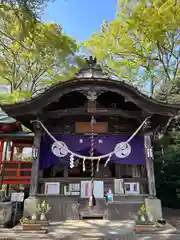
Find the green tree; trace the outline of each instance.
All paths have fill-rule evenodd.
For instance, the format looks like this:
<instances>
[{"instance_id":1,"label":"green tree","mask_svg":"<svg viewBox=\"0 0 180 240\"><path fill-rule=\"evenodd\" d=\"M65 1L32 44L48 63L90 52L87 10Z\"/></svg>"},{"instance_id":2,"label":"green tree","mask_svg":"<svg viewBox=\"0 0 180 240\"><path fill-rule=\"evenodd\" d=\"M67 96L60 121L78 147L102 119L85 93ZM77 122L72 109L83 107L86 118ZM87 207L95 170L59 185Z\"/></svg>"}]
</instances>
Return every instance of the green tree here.
<instances>
[{"instance_id":1,"label":"green tree","mask_svg":"<svg viewBox=\"0 0 180 240\"><path fill-rule=\"evenodd\" d=\"M180 25L180 0L147 0L131 1L123 0L118 3L117 17L111 22L104 22L100 31L93 34L91 38L86 41L83 45L91 52L95 55L106 71L124 81L127 81L137 86L146 93L163 101L175 102L180 101ZM156 179L157 194L162 200L163 204L170 207L175 206L180 206L180 175L179 171L180 161L180 148L179 119L175 118L166 128L166 132L163 138L154 142L155 169Z\"/></svg>"},{"instance_id":2,"label":"green tree","mask_svg":"<svg viewBox=\"0 0 180 240\"><path fill-rule=\"evenodd\" d=\"M4 102L16 102L24 99L28 99L58 81L69 79L76 72L79 58L74 55L77 49L77 45L75 41L69 37L63 34L61 26L54 24L45 24L38 22L34 27L33 31L21 36L21 24L14 13L14 11L9 11L4 13L4 16L1 15L1 21L0 23L5 34L1 36L0 43L0 49L1 53L0 60L0 68L1 72L0 81L0 85L5 85L9 87L9 94L5 93L0 95L0 100ZM27 23L28 25L28 18Z\"/></svg>"},{"instance_id":3,"label":"green tree","mask_svg":"<svg viewBox=\"0 0 180 240\"><path fill-rule=\"evenodd\" d=\"M164 206L173 207L180 207L180 175L179 171L180 163L180 142L179 123L179 119L174 119L169 127L167 132L161 139L154 142L154 153L155 161L154 159L155 173L156 185L157 195L162 201Z\"/></svg>"},{"instance_id":4,"label":"green tree","mask_svg":"<svg viewBox=\"0 0 180 240\"><path fill-rule=\"evenodd\" d=\"M17 41L21 42L20 40L32 31L33 31L34 27L39 20L43 11L49 1L50 2L54 0L5 0L0 0L0 21L1 25L0 32L1 36L3 36L7 37L11 40L13 39ZM13 35L8 35L6 31L4 29L4 18L6 18L6 16L11 17L12 17L15 22L19 24L19 29L20 33L19 35L20 39L16 38L15 39Z\"/></svg>"},{"instance_id":5,"label":"green tree","mask_svg":"<svg viewBox=\"0 0 180 240\"><path fill-rule=\"evenodd\" d=\"M180 51L180 31L179 27L180 19L180 0L147 0L131 1L123 0L119 1L117 15L113 21L104 23L101 28L101 31L93 34L91 38L87 40L84 44L97 58L108 72L112 75L114 75L122 80L131 82L137 85L144 91L151 95L155 95L158 90L179 79ZM166 99L170 89L166 88Z\"/></svg>"},{"instance_id":6,"label":"green tree","mask_svg":"<svg viewBox=\"0 0 180 240\"><path fill-rule=\"evenodd\" d=\"M11 7L11 9L14 9L14 11L17 11L17 9L21 10L22 15L23 14L28 12L28 13L36 18L39 18L42 12L47 5L48 2L52 2L55 0L0 0L1 7L3 5L7 5Z\"/></svg>"}]
</instances>

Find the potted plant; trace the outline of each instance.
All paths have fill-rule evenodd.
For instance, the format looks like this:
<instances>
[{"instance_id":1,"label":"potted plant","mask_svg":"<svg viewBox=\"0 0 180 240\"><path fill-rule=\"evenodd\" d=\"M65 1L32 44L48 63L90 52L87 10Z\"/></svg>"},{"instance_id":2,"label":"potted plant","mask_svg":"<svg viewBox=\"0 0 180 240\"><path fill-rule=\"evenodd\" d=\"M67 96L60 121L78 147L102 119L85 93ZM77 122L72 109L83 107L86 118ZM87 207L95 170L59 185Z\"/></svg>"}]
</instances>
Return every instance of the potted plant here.
<instances>
[{"instance_id":1,"label":"potted plant","mask_svg":"<svg viewBox=\"0 0 180 240\"><path fill-rule=\"evenodd\" d=\"M37 216L36 212L32 214L31 219L32 221L36 221L37 220Z\"/></svg>"},{"instance_id":2,"label":"potted plant","mask_svg":"<svg viewBox=\"0 0 180 240\"><path fill-rule=\"evenodd\" d=\"M152 214L151 214L149 209L146 208L144 204L142 206L141 204L140 211L139 209L138 214L136 218L136 230L141 230L139 231L146 230L154 229L154 223Z\"/></svg>"},{"instance_id":3,"label":"potted plant","mask_svg":"<svg viewBox=\"0 0 180 240\"><path fill-rule=\"evenodd\" d=\"M27 218L23 217L20 219L20 223L21 225L23 230L30 231L37 231L41 230L41 225L33 222L33 221Z\"/></svg>"},{"instance_id":4,"label":"potted plant","mask_svg":"<svg viewBox=\"0 0 180 240\"><path fill-rule=\"evenodd\" d=\"M37 211L40 215L40 220L42 221L46 221L47 219L46 215L50 210L51 208L49 204L44 200L39 204L38 205Z\"/></svg>"}]
</instances>

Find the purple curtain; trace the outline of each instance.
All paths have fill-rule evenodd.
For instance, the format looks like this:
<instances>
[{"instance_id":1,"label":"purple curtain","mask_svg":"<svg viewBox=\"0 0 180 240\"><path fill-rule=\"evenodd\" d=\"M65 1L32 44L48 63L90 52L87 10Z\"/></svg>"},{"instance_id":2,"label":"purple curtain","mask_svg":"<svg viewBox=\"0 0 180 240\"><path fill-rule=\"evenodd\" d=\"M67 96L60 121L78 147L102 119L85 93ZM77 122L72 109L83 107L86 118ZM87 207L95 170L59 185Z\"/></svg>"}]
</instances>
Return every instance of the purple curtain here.
<instances>
[{"instance_id":1,"label":"purple curtain","mask_svg":"<svg viewBox=\"0 0 180 240\"><path fill-rule=\"evenodd\" d=\"M127 164L144 164L145 162L144 140L144 136L135 136L129 144L131 145L131 152L129 156L125 158L119 158L113 155L110 160L116 163ZM60 162L65 163L69 161L69 154L63 158L59 158L54 155L51 150L51 145L53 144L53 140L48 136L44 136L41 140L40 155L40 163L39 168L47 168ZM62 135L54 136L57 140L62 141L66 144L69 149L74 152L77 153L88 156L89 155L89 151L91 147L90 138L89 136L76 136ZM126 141L130 136L95 136L95 149L96 155L102 155L113 151L117 143Z\"/></svg>"}]
</instances>

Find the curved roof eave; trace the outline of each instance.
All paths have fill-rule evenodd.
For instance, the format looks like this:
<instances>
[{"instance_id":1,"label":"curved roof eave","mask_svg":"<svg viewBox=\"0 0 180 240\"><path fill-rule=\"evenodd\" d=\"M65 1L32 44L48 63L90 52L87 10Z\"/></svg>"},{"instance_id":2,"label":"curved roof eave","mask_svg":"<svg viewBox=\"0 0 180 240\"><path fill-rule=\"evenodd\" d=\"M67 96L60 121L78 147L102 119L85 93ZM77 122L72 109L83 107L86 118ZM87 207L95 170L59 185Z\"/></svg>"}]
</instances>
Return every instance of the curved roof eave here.
<instances>
[{"instance_id":1,"label":"curved roof eave","mask_svg":"<svg viewBox=\"0 0 180 240\"><path fill-rule=\"evenodd\" d=\"M14 118L10 117L0 108L0 124L11 124L16 122L16 120Z\"/></svg>"},{"instance_id":2,"label":"curved roof eave","mask_svg":"<svg viewBox=\"0 0 180 240\"><path fill-rule=\"evenodd\" d=\"M59 83L51 87L43 93L35 97L28 101L21 102L16 104L9 104L0 106L6 113L11 116L18 116L27 114L38 113L44 107L60 98L63 95L69 92L86 88L95 88L99 89L112 91L116 92L120 94L129 100L140 106L146 110L150 112L154 112L158 111L160 114L167 115L173 115L177 114L180 109L180 104L168 104L160 102L150 97L149 97L142 93L136 88L124 82L115 80L108 79L104 79L86 78L75 78L71 80L63 82L59 82Z\"/></svg>"}]
</instances>

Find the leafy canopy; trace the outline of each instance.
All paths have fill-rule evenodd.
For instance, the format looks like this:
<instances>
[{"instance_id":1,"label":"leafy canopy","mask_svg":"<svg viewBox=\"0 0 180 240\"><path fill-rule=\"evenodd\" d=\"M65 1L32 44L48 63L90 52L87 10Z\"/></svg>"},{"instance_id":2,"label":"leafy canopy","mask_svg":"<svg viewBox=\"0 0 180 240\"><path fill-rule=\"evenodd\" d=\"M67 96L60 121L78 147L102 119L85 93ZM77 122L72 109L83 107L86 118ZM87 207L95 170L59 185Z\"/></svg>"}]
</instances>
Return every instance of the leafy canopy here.
<instances>
[{"instance_id":1,"label":"leafy canopy","mask_svg":"<svg viewBox=\"0 0 180 240\"><path fill-rule=\"evenodd\" d=\"M23 15L23 14L28 12L31 16L38 17L42 12L46 6L48 2L52 2L55 0L0 0L0 4L3 5L8 5L13 9L16 11L17 9L21 10L21 14Z\"/></svg>"},{"instance_id":2,"label":"leafy canopy","mask_svg":"<svg viewBox=\"0 0 180 240\"><path fill-rule=\"evenodd\" d=\"M164 136L159 140L154 143L154 158L155 156L154 162L156 182L157 195L162 201L163 205L170 207L179 207L180 205L180 175L179 171L180 163L180 142L179 123L179 119L177 118L172 121L170 127L169 125L168 130ZM170 191L170 196L168 196Z\"/></svg>"},{"instance_id":3,"label":"leafy canopy","mask_svg":"<svg viewBox=\"0 0 180 240\"><path fill-rule=\"evenodd\" d=\"M1 36L0 43L0 49L1 53L0 58L0 69L1 73L0 80L0 86L5 85L8 87L9 93L1 93L0 100L4 102L16 102L24 99L28 99L45 88L61 80L65 80L71 77L77 69L78 63L78 59L74 54L77 49L77 45L74 40L64 34L60 25L54 24L46 24L38 22L34 25L33 30L28 32L27 34L21 31L22 25L13 10L9 11L2 10L0 14L0 20L1 30L5 33ZM26 23L28 26L29 21L28 17Z\"/></svg>"},{"instance_id":4,"label":"leafy canopy","mask_svg":"<svg viewBox=\"0 0 180 240\"><path fill-rule=\"evenodd\" d=\"M152 95L163 86L168 83L179 79L180 49L180 0L144 0L134 1L120 0L118 4L117 16L112 22L104 22L101 28L101 31L93 34L84 44L97 58L110 74L119 77L123 80L132 82L148 93Z\"/></svg>"}]
</instances>

